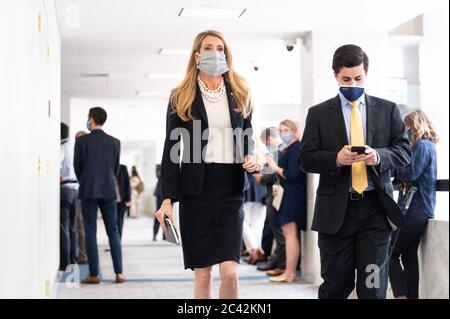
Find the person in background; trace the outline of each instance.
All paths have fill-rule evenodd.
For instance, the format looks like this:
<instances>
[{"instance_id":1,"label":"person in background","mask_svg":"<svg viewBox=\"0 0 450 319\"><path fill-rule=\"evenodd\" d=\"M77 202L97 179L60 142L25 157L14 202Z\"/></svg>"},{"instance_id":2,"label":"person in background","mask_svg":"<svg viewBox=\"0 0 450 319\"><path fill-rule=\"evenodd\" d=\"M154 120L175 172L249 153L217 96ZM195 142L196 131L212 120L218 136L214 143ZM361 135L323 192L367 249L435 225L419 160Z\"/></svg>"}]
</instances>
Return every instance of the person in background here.
<instances>
[{"instance_id":1,"label":"person in background","mask_svg":"<svg viewBox=\"0 0 450 319\"><path fill-rule=\"evenodd\" d=\"M157 183L155 187L154 193L153 193L156 198L156 203L157 207L161 207L162 202L161 187L160 179L161 173L161 165L159 164L157 165L156 166L156 171ZM153 233L153 241L157 241L157 236L160 226L160 224L157 218L154 218Z\"/></svg>"},{"instance_id":2,"label":"person in background","mask_svg":"<svg viewBox=\"0 0 450 319\"><path fill-rule=\"evenodd\" d=\"M274 253L269 258L267 262L257 267L258 270L267 272L265 273L270 276L278 276L284 273L286 265L285 239L281 225L281 220L279 212L273 207L273 187L278 181L277 174L267 166L261 170L259 174L254 174L255 179L267 188L266 195L266 226L271 233L276 243L276 247ZM268 153L272 155L275 162L278 162L279 154L283 150L284 145L279 136L278 128L273 127L263 129L260 139L266 146Z\"/></svg>"},{"instance_id":3,"label":"person in background","mask_svg":"<svg viewBox=\"0 0 450 319\"><path fill-rule=\"evenodd\" d=\"M255 264L259 261L265 260L267 257L261 247L262 241L262 236L265 218L265 208L264 204L266 192L264 187L256 181L252 174L247 173L250 187L245 191L244 212L243 239L246 249L250 255L243 260L250 264Z\"/></svg>"},{"instance_id":4,"label":"person in background","mask_svg":"<svg viewBox=\"0 0 450 319\"><path fill-rule=\"evenodd\" d=\"M87 262L87 255L85 241L85 233L84 229L82 213L81 200L77 198L76 201L75 205L76 209L76 224L78 241L78 245L79 249L78 248L77 264L86 264ZM75 140L79 139L78 138L87 134L87 132L83 131L78 131L75 136Z\"/></svg>"},{"instance_id":5,"label":"person in background","mask_svg":"<svg viewBox=\"0 0 450 319\"><path fill-rule=\"evenodd\" d=\"M419 299L419 266L417 253L420 241L429 219L434 218L434 212L436 201L437 161L435 145L440 139L433 125L424 112L417 110L408 114L404 120L412 147L412 153L411 162L406 166L395 171L395 182L399 184L400 195L398 201L400 206L410 186L416 186L417 190L413 197L406 216L406 223L394 233L392 239L393 249L390 261L390 270L389 275L394 297L400 299Z\"/></svg>"},{"instance_id":6,"label":"person in background","mask_svg":"<svg viewBox=\"0 0 450 319\"><path fill-rule=\"evenodd\" d=\"M117 196L116 202L117 204L118 221L119 235L122 240L123 227L125 214L131 203L131 192L130 181L127 167L124 165L120 165L119 174L117 178L116 190Z\"/></svg>"},{"instance_id":7,"label":"person in background","mask_svg":"<svg viewBox=\"0 0 450 319\"><path fill-rule=\"evenodd\" d=\"M131 179L130 177L131 195L130 218L139 218L140 213L139 210L140 209L139 204L139 196L140 194L143 190L143 183L141 178L139 175L135 166L132 166Z\"/></svg>"},{"instance_id":8,"label":"person in background","mask_svg":"<svg viewBox=\"0 0 450 319\"><path fill-rule=\"evenodd\" d=\"M116 283L122 283L126 280L123 275L122 258L122 251L117 219L116 192L116 178L119 174L120 160L120 141L104 132L102 128L107 119L107 114L105 110L99 107L95 107L89 110L87 126L91 133L78 138L75 145L74 167L77 178L80 182L79 197L82 201L82 209L86 240L89 268L89 276L82 280L82 284L100 284L99 269L99 260L96 234L97 230L97 212L100 207L109 241L114 270L116 277Z\"/></svg>"},{"instance_id":9,"label":"person in background","mask_svg":"<svg viewBox=\"0 0 450 319\"><path fill-rule=\"evenodd\" d=\"M280 136L285 145L284 149L279 156L278 165L271 154L267 154L268 165L279 177L281 186L284 190L279 211L282 227L286 242L286 268L284 273L279 276L270 279L271 282L282 282L291 283L296 281L297 277L297 269L299 264L300 250L300 230L306 231L306 175L298 166L298 156L301 144L297 137L299 129L293 120L285 120L280 123L279 128Z\"/></svg>"},{"instance_id":10,"label":"person in background","mask_svg":"<svg viewBox=\"0 0 450 319\"><path fill-rule=\"evenodd\" d=\"M59 270L65 271L68 265L76 263L77 251L76 213L75 203L78 193L78 184L73 165L73 157L74 149L73 144L69 142L69 128L65 123L61 123L61 127L60 170L60 259Z\"/></svg>"}]
</instances>

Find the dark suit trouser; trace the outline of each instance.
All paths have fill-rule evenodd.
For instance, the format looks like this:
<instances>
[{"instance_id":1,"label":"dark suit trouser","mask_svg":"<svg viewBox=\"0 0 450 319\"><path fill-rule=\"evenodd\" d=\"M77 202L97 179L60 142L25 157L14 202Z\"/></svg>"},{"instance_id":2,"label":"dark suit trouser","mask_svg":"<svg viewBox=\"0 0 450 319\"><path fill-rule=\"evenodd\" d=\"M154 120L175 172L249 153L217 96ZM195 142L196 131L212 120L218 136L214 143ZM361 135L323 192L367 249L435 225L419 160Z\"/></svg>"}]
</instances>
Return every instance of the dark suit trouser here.
<instances>
[{"instance_id":1,"label":"dark suit trouser","mask_svg":"<svg viewBox=\"0 0 450 319\"><path fill-rule=\"evenodd\" d=\"M267 211L263 230L262 234L262 238L261 247L265 254L265 256L270 256L272 251L274 237L272 231L270 223L270 219Z\"/></svg>"},{"instance_id":2,"label":"dark suit trouser","mask_svg":"<svg viewBox=\"0 0 450 319\"><path fill-rule=\"evenodd\" d=\"M76 263L77 251L77 246L76 215L76 205L75 207L78 191L67 187L61 187L60 192L60 261L59 270L65 271L68 265Z\"/></svg>"},{"instance_id":3,"label":"dark suit trouser","mask_svg":"<svg viewBox=\"0 0 450 319\"><path fill-rule=\"evenodd\" d=\"M125 214L128 208L125 202L120 202L118 203L117 204L117 212L118 216L117 216L119 235L120 239L122 239L123 230L124 220Z\"/></svg>"},{"instance_id":4,"label":"dark suit trouser","mask_svg":"<svg viewBox=\"0 0 450 319\"><path fill-rule=\"evenodd\" d=\"M366 193L364 199L353 201L349 199L344 223L340 230L334 235L319 233L319 243L321 262L321 275L324 281L319 290L319 299L346 299L351 293L355 286L355 269L357 278L356 287L358 298L365 299L385 299L388 279L388 254L392 230L383 211L380 206L375 191Z\"/></svg>"},{"instance_id":5,"label":"dark suit trouser","mask_svg":"<svg viewBox=\"0 0 450 319\"><path fill-rule=\"evenodd\" d=\"M82 199L82 211L85 230L86 246L90 275L95 276L99 276L99 262L97 240L96 234L97 228L97 210L100 208L108 237L110 247L114 270L116 274L122 274L122 255L120 238L117 217L117 209L115 199L108 200L104 199Z\"/></svg>"},{"instance_id":6,"label":"dark suit trouser","mask_svg":"<svg viewBox=\"0 0 450 319\"><path fill-rule=\"evenodd\" d=\"M393 291L394 297L402 296L406 296L410 299L419 299L419 274L418 251L419 244L423 233L428 222L428 217L422 211L412 209L408 211L406 223L401 227L399 231L394 232L393 237L395 243L390 261L390 270L389 277Z\"/></svg>"},{"instance_id":7,"label":"dark suit trouser","mask_svg":"<svg viewBox=\"0 0 450 319\"><path fill-rule=\"evenodd\" d=\"M280 213L277 212L272 206L268 209L268 213L270 221L271 230L276 242L276 247L274 253L273 260L275 264L276 268L285 269L286 267L286 256L285 237L279 221L279 216L276 215Z\"/></svg>"}]
</instances>

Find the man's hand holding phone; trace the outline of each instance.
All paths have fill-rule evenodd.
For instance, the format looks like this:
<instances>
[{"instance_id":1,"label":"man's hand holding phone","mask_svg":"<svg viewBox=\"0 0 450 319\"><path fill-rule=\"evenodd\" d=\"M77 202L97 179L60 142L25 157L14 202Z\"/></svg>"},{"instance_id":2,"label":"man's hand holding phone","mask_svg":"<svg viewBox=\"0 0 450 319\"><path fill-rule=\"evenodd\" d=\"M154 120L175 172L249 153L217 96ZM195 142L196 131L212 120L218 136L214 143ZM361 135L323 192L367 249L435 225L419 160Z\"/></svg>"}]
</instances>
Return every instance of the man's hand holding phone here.
<instances>
[{"instance_id":1,"label":"man's hand holding phone","mask_svg":"<svg viewBox=\"0 0 450 319\"><path fill-rule=\"evenodd\" d=\"M354 163L363 161L369 166L373 166L378 164L378 155L376 151L370 147L366 145L362 146L357 146L345 145L337 155L337 164L340 166L348 166Z\"/></svg>"},{"instance_id":2,"label":"man's hand holding phone","mask_svg":"<svg viewBox=\"0 0 450 319\"><path fill-rule=\"evenodd\" d=\"M358 152L354 151L352 153L352 146L350 145L345 145L340 151L337 156L337 164L340 166L348 166L356 162L362 161L365 156L364 154L358 154Z\"/></svg>"}]
</instances>

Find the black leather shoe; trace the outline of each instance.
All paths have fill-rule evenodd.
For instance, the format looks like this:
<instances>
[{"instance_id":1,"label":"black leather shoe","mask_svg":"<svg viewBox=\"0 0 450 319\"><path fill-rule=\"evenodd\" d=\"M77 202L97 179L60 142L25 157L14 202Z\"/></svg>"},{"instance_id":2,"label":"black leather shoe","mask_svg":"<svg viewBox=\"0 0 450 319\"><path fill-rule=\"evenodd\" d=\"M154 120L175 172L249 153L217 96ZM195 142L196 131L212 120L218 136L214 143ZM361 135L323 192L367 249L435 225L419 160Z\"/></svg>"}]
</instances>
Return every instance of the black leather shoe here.
<instances>
[{"instance_id":1,"label":"black leather shoe","mask_svg":"<svg viewBox=\"0 0 450 319\"><path fill-rule=\"evenodd\" d=\"M259 266L257 266L257 270L262 271L266 271L275 269L276 267L275 263L274 263L270 261L264 263Z\"/></svg>"}]
</instances>

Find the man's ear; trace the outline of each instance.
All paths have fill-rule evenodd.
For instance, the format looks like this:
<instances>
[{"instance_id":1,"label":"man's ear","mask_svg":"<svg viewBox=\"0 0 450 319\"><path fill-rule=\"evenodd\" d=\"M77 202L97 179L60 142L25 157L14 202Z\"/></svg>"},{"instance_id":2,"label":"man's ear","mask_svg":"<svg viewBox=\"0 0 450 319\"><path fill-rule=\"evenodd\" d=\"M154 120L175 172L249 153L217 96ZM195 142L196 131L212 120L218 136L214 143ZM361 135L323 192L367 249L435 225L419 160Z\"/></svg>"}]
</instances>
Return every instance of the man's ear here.
<instances>
[{"instance_id":1,"label":"man's ear","mask_svg":"<svg viewBox=\"0 0 450 319\"><path fill-rule=\"evenodd\" d=\"M337 82L338 81L339 82L338 78L338 74L334 72L334 76Z\"/></svg>"}]
</instances>

